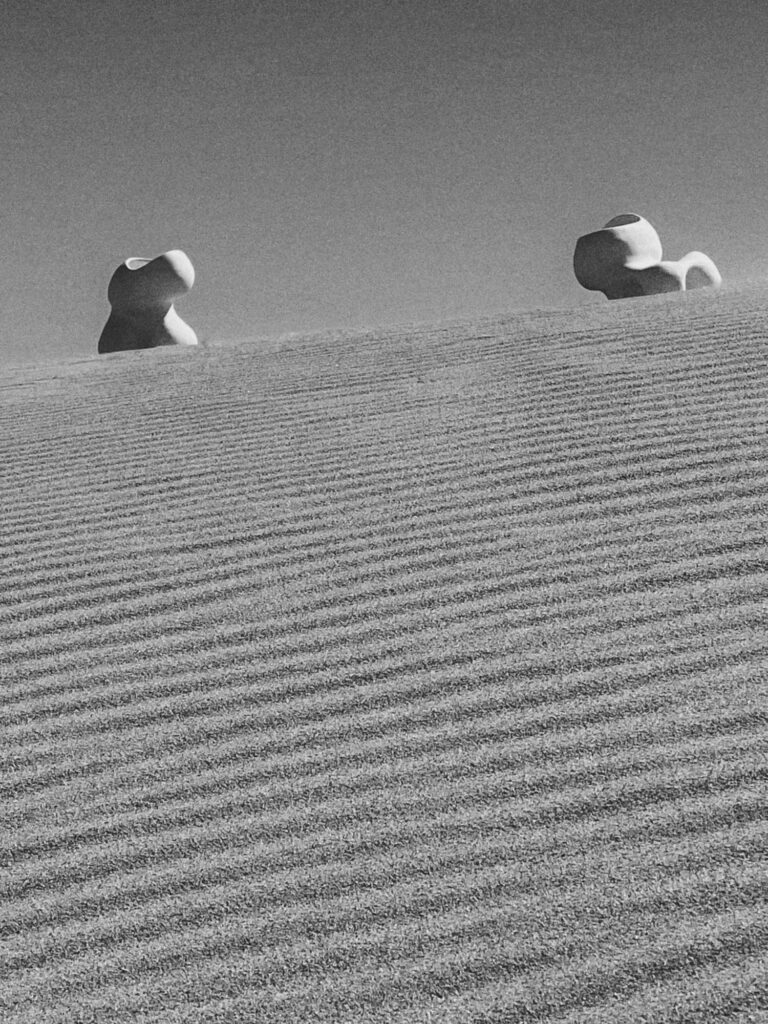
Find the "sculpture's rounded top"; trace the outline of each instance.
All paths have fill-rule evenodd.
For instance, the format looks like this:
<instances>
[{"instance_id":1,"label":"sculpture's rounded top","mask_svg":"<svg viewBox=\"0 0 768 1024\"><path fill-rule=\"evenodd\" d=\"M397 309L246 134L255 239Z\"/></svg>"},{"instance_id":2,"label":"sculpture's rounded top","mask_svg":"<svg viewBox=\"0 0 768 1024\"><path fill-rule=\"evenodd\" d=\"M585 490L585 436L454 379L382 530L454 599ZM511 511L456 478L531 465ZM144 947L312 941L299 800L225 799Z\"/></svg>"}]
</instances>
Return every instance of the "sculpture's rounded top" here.
<instances>
[{"instance_id":1,"label":"sculpture's rounded top","mask_svg":"<svg viewBox=\"0 0 768 1024\"><path fill-rule=\"evenodd\" d=\"M614 217L604 226L603 231L610 231L611 235L622 242L626 248L623 264L625 268L634 270L645 269L658 263L662 258L662 244L657 232L645 218L632 212Z\"/></svg>"},{"instance_id":2,"label":"sculpture's rounded top","mask_svg":"<svg viewBox=\"0 0 768 1024\"><path fill-rule=\"evenodd\" d=\"M182 250L171 250L155 258L133 257L126 259L114 273L108 287L108 299L113 306L147 303L171 303L173 299L185 294L192 288L195 278L194 266Z\"/></svg>"},{"instance_id":3,"label":"sculpture's rounded top","mask_svg":"<svg viewBox=\"0 0 768 1024\"><path fill-rule=\"evenodd\" d=\"M186 286L187 290L191 289L194 283L195 277L195 272L192 264L188 256L181 250L171 250L156 259L165 261L168 267L182 283Z\"/></svg>"}]
</instances>

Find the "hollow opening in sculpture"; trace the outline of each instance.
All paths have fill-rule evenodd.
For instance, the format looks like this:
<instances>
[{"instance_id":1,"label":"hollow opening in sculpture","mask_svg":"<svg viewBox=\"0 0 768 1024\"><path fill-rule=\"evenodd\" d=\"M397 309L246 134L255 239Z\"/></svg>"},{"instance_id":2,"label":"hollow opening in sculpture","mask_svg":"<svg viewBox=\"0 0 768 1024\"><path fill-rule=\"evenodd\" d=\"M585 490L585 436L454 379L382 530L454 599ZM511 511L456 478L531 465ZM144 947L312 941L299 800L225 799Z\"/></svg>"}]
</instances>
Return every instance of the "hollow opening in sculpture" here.
<instances>
[{"instance_id":1,"label":"hollow opening in sculpture","mask_svg":"<svg viewBox=\"0 0 768 1024\"><path fill-rule=\"evenodd\" d=\"M151 262L151 258L143 258L137 257L135 258L128 258L125 262L125 266L130 270L137 270Z\"/></svg>"},{"instance_id":2,"label":"hollow opening in sculpture","mask_svg":"<svg viewBox=\"0 0 768 1024\"><path fill-rule=\"evenodd\" d=\"M639 215L631 214L623 214L615 217L608 221L604 228L616 227L636 223L640 221L641 219Z\"/></svg>"},{"instance_id":3,"label":"hollow opening in sculpture","mask_svg":"<svg viewBox=\"0 0 768 1024\"><path fill-rule=\"evenodd\" d=\"M707 287L713 284L711 277L703 270L699 267L693 266L688 269L685 279L685 289L689 290Z\"/></svg>"}]
</instances>

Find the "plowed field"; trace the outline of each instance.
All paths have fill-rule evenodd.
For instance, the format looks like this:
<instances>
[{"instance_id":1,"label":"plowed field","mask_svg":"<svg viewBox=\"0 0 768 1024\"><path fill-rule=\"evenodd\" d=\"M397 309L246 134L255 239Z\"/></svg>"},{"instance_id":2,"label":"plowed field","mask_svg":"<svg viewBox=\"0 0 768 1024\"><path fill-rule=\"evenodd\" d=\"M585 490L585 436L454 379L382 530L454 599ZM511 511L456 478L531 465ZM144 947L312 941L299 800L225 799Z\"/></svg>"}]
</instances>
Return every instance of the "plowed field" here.
<instances>
[{"instance_id":1,"label":"plowed field","mask_svg":"<svg viewBox=\"0 0 768 1024\"><path fill-rule=\"evenodd\" d=\"M768 1014L768 291L673 296L441 325L135 353L3 370L0 380L0 792L0 1018L10 1024L316 1022L417 1024L755 1022Z\"/></svg>"}]
</instances>

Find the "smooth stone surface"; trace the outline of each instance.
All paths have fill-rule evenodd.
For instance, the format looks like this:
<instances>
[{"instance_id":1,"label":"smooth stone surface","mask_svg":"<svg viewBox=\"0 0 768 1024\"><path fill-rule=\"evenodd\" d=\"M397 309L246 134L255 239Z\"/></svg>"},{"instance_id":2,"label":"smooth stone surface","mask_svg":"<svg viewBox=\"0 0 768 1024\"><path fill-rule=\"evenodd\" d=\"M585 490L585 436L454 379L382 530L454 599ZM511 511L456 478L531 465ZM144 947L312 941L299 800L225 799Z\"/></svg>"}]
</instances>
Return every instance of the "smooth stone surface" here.
<instances>
[{"instance_id":1,"label":"smooth stone surface","mask_svg":"<svg viewBox=\"0 0 768 1024\"><path fill-rule=\"evenodd\" d=\"M195 278L194 268L185 253L180 250L171 250L153 259L129 258L117 268L108 284L108 297L112 310L99 339L98 353L105 353L170 345L197 345L198 339L193 329L180 318L172 302L192 289Z\"/></svg>"},{"instance_id":2,"label":"smooth stone surface","mask_svg":"<svg viewBox=\"0 0 768 1024\"><path fill-rule=\"evenodd\" d=\"M701 287L719 287L723 280L713 261L702 252L692 251L678 261L662 260L662 244L656 231L648 221L636 214L623 214L613 218L600 230L581 236L577 241L573 259L574 272L580 284L590 290L602 291L608 299L628 298L674 291L683 291Z\"/></svg>"}]
</instances>

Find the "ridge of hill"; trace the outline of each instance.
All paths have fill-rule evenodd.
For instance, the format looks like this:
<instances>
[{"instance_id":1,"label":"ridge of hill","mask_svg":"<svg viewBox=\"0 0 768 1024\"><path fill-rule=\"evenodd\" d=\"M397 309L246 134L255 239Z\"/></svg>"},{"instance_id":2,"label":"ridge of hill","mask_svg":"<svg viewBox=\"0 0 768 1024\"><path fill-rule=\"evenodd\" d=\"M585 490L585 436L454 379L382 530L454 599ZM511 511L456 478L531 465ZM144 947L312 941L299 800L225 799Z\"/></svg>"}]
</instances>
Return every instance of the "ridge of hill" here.
<instances>
[{"instance_id":1,"label":"ridge of hill","mask_svg":"<svg viewBox=\"0 0 768 1024\"><path fill-rule=\"evenodd\" d=\"M753 289L516 314L461 323L136 353L5 370L0 385L2 528L0 535L0 783L6 827L0 835L0 1009L10 1024L265 1022L476 1022L742 1022L767 1020L768 596L768 292Z\"/></svg>"}]
</instances>

